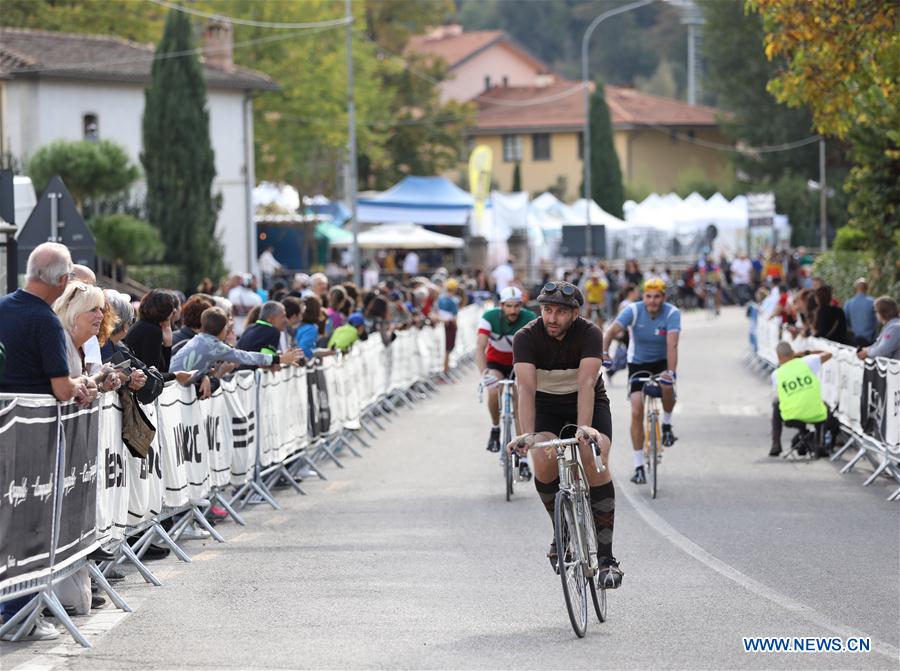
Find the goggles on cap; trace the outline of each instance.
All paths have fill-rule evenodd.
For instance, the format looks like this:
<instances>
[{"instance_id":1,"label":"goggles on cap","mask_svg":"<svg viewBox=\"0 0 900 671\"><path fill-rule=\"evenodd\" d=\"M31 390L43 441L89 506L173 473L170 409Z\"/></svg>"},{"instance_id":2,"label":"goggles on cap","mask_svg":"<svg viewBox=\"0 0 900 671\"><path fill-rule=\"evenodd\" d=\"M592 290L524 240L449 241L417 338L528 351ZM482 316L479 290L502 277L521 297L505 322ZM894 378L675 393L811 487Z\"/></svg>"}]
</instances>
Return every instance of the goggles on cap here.
<instances>
[{"instance_id":1,"label":"goggles on cap","mask_svg":"<svg viewBox=\"0 0 900 671\"><path fill-rule=\"evenodd\" d=\"M575 295L575 287L571 284L552 282L547 282L542 289L542 294L552 294L558 292L567 297L571 297Z\"/></svg>"},{"instance_id":2,"label":"goggles on cap","mask_svg":"<svg viewBox=\"0 0 900 671\"><path fill-rule=\"evenodd\" d=\"M566 299L570 299L574 306L579 306L583 304L583 299L580 293L574 285L564 282L551 282L545 284L542 289L538 300L544 297L558 293Z\"/></svg>"}]
</instances>

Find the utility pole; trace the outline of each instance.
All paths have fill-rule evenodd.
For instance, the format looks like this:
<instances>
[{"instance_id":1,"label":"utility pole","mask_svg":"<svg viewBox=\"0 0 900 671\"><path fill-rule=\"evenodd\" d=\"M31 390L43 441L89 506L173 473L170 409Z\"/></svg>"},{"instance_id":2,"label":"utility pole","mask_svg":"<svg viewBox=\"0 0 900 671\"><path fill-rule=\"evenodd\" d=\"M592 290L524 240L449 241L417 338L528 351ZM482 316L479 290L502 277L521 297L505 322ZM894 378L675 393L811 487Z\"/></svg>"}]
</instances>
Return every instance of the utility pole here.
<instances>
[{"instance_id":1,"label":"utility pole","mask_svg":"<svg viewBox=\"0 0 900 671\"><path fill-rule=\"evenodd\" d=\"M592 256L593 246L590 203L592 202L591 165L590 107L590 97L588 63L588 47L591 36L599 24L608 18L650 4L657 0L640 0L605 12L593 19L586 30L582 40L581 56L582 74L582 82L584 98L584 121L583 134L584 196L586 207L586 218L585 237L586 245L585 256L589 258Z\"/></svg>"},{"instance_id":2,"label":"utility pole","mask_svg":"<svg viewBox=\"0 0 900 671\"><path fill-rule=\"evenodd\" d=\"M352 45L352 28L353 18L351 0L345 0L345 12L347 20L345 27L346 51L347 60L348 132L347 157L348 164L346 189L351 215L351 223L353 236L352 249L352 260L354 281L357 286L362 286L361 259L358 239L359 233L359 224L357 216L357 159L355 105L354 92L354 75Z\"/></svg>"},{"instance_id":3,"label":"utility pole","mask_svg":"<svg viewBox=\"0 0 900 671\"><path fill-rule=\"evenodd\" d=\"M702 26L705 22L701 11L692 0L681 0L677 2L670 0L670 4L680 7L682 11L681 23L687 27L687 102L691 105L697 104L698 92L698 62L697 45L700 35L698 28Z\"/></svg>"},{"instance_id":4,"label":"utility pole","mask_svg":"<svg viewBox=\"0 0 900 671\"><path fill-rule=\"evenodd\" d=\"M826 172L826 161L825 142L824 138L820 138L819 143L819 176L820 198L820 245L823 252L827 250L827 195Z\"/></svg>"}]
</instances>

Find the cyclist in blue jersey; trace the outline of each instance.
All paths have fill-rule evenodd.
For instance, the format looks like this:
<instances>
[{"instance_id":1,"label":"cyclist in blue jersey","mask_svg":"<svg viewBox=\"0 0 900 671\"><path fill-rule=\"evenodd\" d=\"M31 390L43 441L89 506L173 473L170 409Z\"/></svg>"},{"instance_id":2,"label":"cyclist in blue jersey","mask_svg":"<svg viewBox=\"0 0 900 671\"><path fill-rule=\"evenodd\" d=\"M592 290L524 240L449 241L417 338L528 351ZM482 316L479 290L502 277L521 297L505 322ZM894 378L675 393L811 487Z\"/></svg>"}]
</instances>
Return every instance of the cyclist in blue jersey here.
<instances>
[{"instance_id":1,"label":"cyclist in blue jersey","mask_svg":"<svg viewBox=\"0 0 900 671\"><path fill-rule=\"evenodd\" d=\"M662 279L654 278L644 282L643 300L631 304L623 309L604 336L604 365L611 365L608 350L614 340L622 336L627 328L630 336L627 356L629 379L637 373L663 374L662 399L663 410L662 427L662 444L670 448L677 439L672 430L672 413L675 403L674 385L678 360L678 345L681 328L681 317L678 308L665 301L666 283ZM631 433L635 470L631 481L637 484L644 484L646 480L643 457L644 432L643 381L632 381L629 390L632 411L631 416Z\"/></svg>"}]
</instances>

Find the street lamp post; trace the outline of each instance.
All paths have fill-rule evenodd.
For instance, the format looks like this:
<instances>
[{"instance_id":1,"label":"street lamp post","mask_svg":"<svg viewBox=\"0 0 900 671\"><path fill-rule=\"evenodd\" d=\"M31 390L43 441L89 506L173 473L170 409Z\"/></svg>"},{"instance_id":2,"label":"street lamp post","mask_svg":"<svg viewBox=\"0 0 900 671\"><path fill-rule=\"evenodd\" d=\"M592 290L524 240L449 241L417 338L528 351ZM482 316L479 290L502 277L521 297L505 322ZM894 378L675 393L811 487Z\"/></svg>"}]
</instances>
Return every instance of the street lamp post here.
<instances>
[{"instance_id":1,"label":"street lamp post","mask_svg":"<svg viewBox=\"0 0 900 671\"><path fill-rule=\"evenodd\" d=\"M346 192L349 204L353 237L352 244L352 258L354 282L358 286L362 286L360 249L358 241L359 231L359 224L357 214L357 159L353 61L352 46L352 24L353 18L351 0L345 0L345 10L347 21L345 28L346 50L347 54L348 100L347 106L348 114L348 134L347 155L348 167L345 173L347 177Z\"/></svg>"},{"instance_id":2,"label":"street lamp post","mask_svg":"<svg viewBox=\"0 0 900 671\"><path fill-rule=\"evenodd\" d=\"M585 232L586 254L589 258L593 249L590 204L592 200L591 169L590 111L590 97L588 67L588 48L590 39L597 26L605 20L619 14L651 4L657 0L639 0L603 13L594 18L588 26L582 40L581 58L582 64L582 80L584 99L583 155L584 171L584 195L586 210L586 228Z\"/></svg>"}]
</instances>

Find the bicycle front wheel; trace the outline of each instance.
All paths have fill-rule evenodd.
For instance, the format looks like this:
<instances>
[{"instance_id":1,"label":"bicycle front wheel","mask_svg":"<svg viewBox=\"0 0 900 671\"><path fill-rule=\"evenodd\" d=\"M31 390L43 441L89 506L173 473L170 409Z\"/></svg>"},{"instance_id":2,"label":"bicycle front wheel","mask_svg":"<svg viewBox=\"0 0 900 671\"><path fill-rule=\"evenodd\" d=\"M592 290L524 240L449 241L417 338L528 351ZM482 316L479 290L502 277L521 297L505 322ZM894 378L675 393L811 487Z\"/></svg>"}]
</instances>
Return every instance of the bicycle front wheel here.
<instances>
[{"instance_id":1,"label":"bicycle front wheel","mask_svg":"<svg viewBox=\"0 0 900 671\"><path fill-rule=\"evenodd\" d=\"M507 444L512 441L510 421L505 419L502 432L503 438L501 448L505 456L503 458L503 468L505 484L506 497L506 501L510 501L514 491L514 475L515 457L507 451Z\"/></svg>"},{"instance_id":2,"label":"bicycle front wheel","mask_svg":"<svg viewBox=\"0 0 900 671\"><path fill-rule=\"evenodd\" d=\"M556 546L558 554L558 564L565 602L572 628L578 637L584 637L586 632L588 607L587 601L588 581L585 575L585 563L588 557L582 557L583 553L575 520L574 503L565 491L559 491L556 497L554 515Z\"/></svg>"},{"instance_id":3,"label":"bicycle front wheel","mask_svg":"<svg viewBox=\"0 0 900 671\"><path fill-rule=\"evenodd\" d=\"M656 416L651 414L649 421L649 452L648 456L649 462L648 466L649 470L651 498L655 499L657 495L658 467L658 453L660 440L659 427Z\"/></svg>"}]
</instances>

